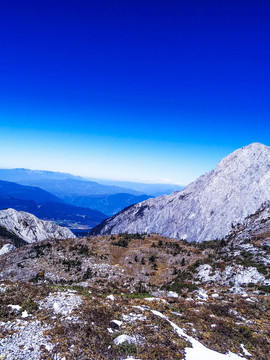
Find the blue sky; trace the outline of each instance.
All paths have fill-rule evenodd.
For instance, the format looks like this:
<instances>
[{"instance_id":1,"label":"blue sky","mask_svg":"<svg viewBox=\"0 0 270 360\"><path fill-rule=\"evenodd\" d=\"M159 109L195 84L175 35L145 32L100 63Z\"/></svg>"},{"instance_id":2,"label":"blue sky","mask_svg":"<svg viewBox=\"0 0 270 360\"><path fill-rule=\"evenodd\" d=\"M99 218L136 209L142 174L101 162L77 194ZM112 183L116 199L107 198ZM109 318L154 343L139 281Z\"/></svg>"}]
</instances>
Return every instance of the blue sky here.
<instances>
[{"instance_id":1,"label":"blue sky","mask_svg":"<svg viewBox=\"0 0 270 360\"><path fill-rule=\"evenodd\" d=\"M269 1L148 1L81 1L11 1L1 5L0 38L0 148L1 154L0 167L24 167L69 172L85 176L157 182L166 181L187 184L203 173L214 168L219 160L234 150L255 141L270 145L269 119L270 111L270 68L270 26L268 17L270 8Z\"/></svg>"}]
</instances>

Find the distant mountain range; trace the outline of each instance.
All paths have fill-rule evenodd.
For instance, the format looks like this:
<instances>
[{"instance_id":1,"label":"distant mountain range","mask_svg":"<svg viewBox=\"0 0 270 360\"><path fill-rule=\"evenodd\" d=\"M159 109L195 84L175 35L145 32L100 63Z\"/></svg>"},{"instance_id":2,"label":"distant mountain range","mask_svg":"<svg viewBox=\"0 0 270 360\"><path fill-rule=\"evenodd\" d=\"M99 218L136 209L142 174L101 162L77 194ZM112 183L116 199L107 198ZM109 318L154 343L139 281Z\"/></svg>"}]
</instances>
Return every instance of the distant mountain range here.
<instances>
[{"instance_id":1,"label":"distant mountain range","mask_svg":"<svg viewBox=\"0 0 270 360\"><path fill-rule=\"evenodd\" d=\"M134 195L143 195L156 196L170 193L176 190L182 190L182 186L171 184L152 184L111 180L86 178L65 173L55 172L40 170L32 170L21 168L15 169L0 169L0 179L13 182L24 185L37 186L52 193L57 196L65 194L66 195L92 196L93 195L107 195L121 193L126 193Z\"/></svg>"},{"instance_id":2,"label":"distant mountain range","mask_svg":"<svg viewBox=\"0 0 270 360\"><path fill-rule=\"evenodd\" d=\"M64 203L64 201L44 190L34 187L20 185L12 182L0 181L0 209L12 208L16 210L29 212L44 220L52 220L64 225L74 228L85 226L89 228L96 225L105 219L108 216L100 212L84 207L78 207Z\"/></svg>"},{"instance_id":3,"label":"distant mountain range","mask_svg":"<svg viewBox=\"0 0 270 360\"><path fill-rule=\"evenodd\" d=\"M163 195L172 193L174 191L179 191L183 189L183 186L178 185L174 184L152 184L136 182L120 181L115 180L95 179L91 179L90 177L90 180L94 180L100 184L109 185L113 185L132 189L138 192L149 195L151 197L155 197Z\"/></svg>"},{"instance_id":4,"label":"distant mountain range","mask_svg":"<svg viewBox=\"0 0 270 360\"><path fill-rule=\"evenodd\" d=\"M144 195L140 195L136 196L131 194L125 193L117 193L119 194L105 195L81 196L63 196L62 199L66 202L73 205L77 206L88 207L97 210L110 216L115 214L125 208L129 206L148 199L152 196Z\"/></svg>"},{"instance_id":5,"label":"distant mountain range","mask_svg":"<svg viewBox=\"0 0 270 360\"><path fill-rule=\"evenodd\" d=\"M0 197L2 198L6 197L10 197L22 200L32 200L38 203L42 203L50 201L51 202L64 202L59 198L58 198L50 193L40 188L31 186L24 186L13 182L0 180Z\"/></svg>"},{"instance_id":6,"label":"distant mountain range","mask_svg":"<svg viewBox=\"0 0 270 360\"><path fill-rule=\"evenodd\" d=\"M100 182L93 181L89 179L64 173L39 170L32 170L20 168L18 169L0 169L0 179L30 187L22 189L19 186L15 195L15 187L12 188L12 194L7 193L0 190L0 194L5 195L10 195L14 198L24 200L33 200L38 203L43 202L64 202L77 207L83 207L93 209L109 216L113 215L125 208L139 202L161 194L167 194L182 188L177 185L163 184L147 184L131 182L112 181L101 179L96 179ZM20 202L14 208L21 210L30 211L29 204ZM33 212L38 216L46 216L42 213L39 213ZM96 218L90 223L96 225ZM5 191L9 189L5 185ZM32 197L36 191L35 197ZM4 205L2 198L2 207ZM23 193L27 190L27 194ZM46 197L43 200L42 196Z\"/></svg>"}]
</instances>

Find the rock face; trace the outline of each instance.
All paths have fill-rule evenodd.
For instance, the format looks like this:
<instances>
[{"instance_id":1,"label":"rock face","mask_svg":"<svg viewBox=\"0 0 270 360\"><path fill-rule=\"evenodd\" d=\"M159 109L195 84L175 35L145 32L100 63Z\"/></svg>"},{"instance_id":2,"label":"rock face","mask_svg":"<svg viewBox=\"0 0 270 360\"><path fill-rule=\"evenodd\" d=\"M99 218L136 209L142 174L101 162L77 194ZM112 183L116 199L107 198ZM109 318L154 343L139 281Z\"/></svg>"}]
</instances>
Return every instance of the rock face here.
<instances>
[{"instance_id":1,"label":"rock face","mask_svg":"<svg viewBox=\"0 0 270 360\"><path fill-rule=\"evenodd\" d=\"M32 214L21 211L17 211L13 209L9 209L5 210L0 210L0 226L4 227L10 232L14 234L29 243L31 243L49 238L75 238L75 236L68 228L62 227L51 221L47 221L41 220L36 217Z\"/></svg>"},{"instance_id":2,"label":"rock face","mask_svg":"<svg viewBox=\"0 0 270 360\"><path fill-rule=\"evenodd\" d=\"M0 250L0 256L4 254L8 253L14 250L16 250L16 247L12 244L5 244Z\"/></svg>"},{"instance_id":3,"label":"rock face","mask_svg":"<svg viewBox=\"0 0 270 360\"><path fill-rule=\"evenodd\" d=\"M256 142L250 145L237 150L225 158L217 165L216 169L203 175L180 192L175 192L170 195L148 200L132 206L124 210L118 214L106 220L92 231L93 234L134 233L151 233L155 232L165 236L192 241L201 242L223 237L227 235L233 224L242 223L247 216L256 212L263 202L270 200L270 147Z\"/></svg>"}]
</instances>

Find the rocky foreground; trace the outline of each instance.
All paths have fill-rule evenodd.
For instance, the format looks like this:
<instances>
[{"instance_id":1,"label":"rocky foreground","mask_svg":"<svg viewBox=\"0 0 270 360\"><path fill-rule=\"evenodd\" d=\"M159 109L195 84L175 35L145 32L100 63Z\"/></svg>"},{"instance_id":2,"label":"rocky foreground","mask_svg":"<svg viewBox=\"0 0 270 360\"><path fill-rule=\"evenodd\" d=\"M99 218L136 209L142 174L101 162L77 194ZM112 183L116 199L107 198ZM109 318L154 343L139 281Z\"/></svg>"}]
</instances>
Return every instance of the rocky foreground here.
<instances>
[{"instance_id":1,"label":"rocky foreground","mask_svg":"<svg viewBox=\"0 0 270 360\"><path fill-rule=\"evenodd\" d=\"M14 251L1 255L0 294L0 356L4 359L142 359L184 359L188 360L201 359L213 360L242 359L270 360L270 340L269 321L270 317L269 226L268 206L266 206L241 225L234 226L228 236L222 240L197 244L174 240L156 235L125 234L61 240L47 240L22 247Z\"/></svg>"}]
</instances>

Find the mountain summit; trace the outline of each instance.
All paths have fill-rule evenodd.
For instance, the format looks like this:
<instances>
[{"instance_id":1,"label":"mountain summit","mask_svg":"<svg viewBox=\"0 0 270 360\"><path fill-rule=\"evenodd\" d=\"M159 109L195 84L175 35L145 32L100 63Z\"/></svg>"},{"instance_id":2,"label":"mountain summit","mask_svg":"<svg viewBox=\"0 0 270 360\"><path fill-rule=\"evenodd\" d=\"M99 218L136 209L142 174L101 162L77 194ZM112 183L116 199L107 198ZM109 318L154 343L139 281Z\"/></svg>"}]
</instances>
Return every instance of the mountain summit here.
<instances>
[{"instance_id":1,"label":"mountain summit","mask_svg":"<svg viewBox=\"0 0 270 360\"><path fill-rule=\"evenodd\" d=\"M265 201L270 200L270 147L256 142L237 150L222 160L215 169L203 175L180 192L175 192L170 195L148 200L132 206L105 221L92 230L92 234L129 233L157 233L165 236L192 241L201 242L223 237L228 234L233 224L240 223L249 215L255 212Z\"/></svg>"}]
</instances>

